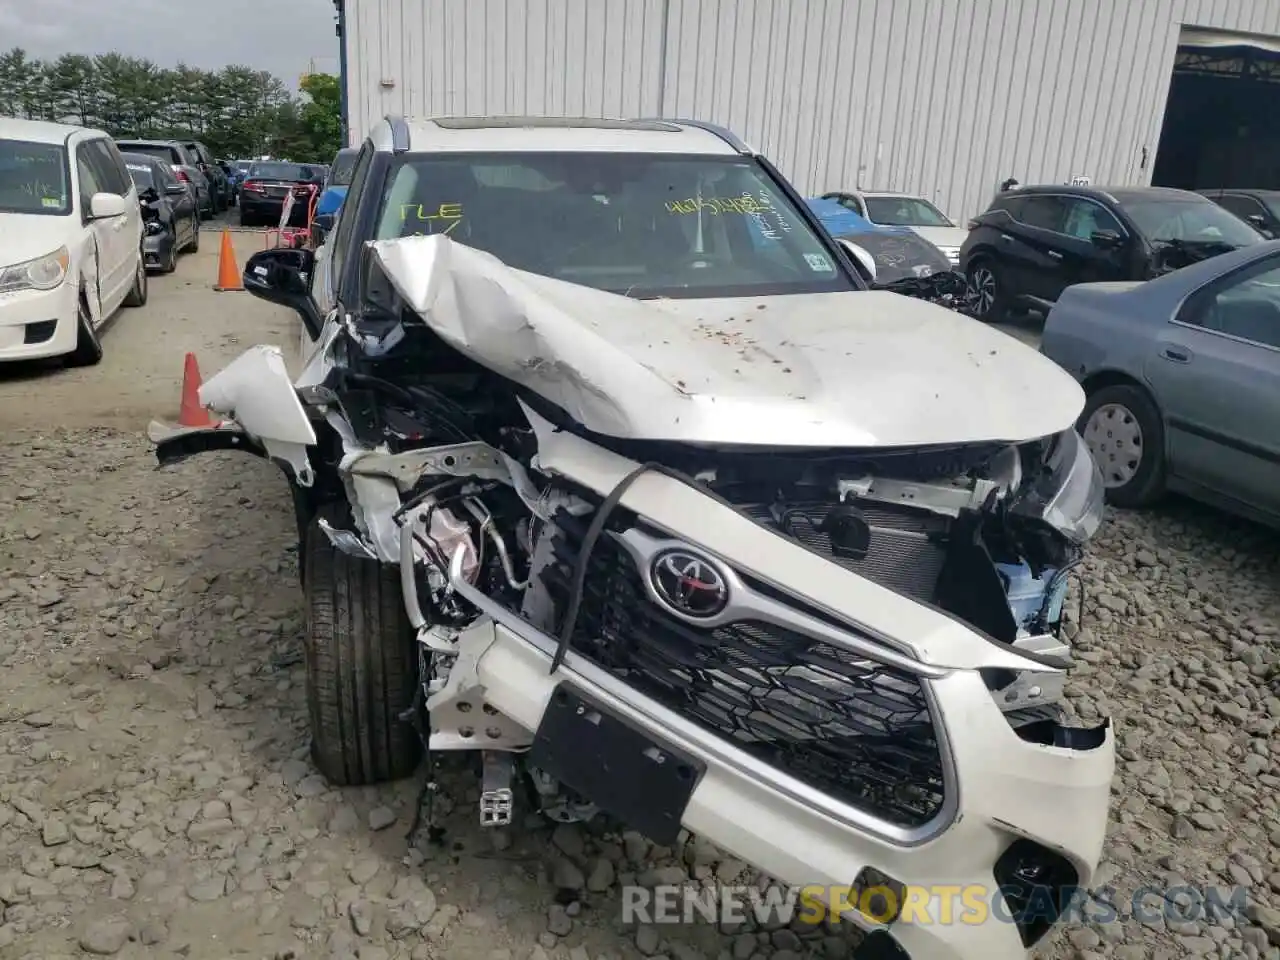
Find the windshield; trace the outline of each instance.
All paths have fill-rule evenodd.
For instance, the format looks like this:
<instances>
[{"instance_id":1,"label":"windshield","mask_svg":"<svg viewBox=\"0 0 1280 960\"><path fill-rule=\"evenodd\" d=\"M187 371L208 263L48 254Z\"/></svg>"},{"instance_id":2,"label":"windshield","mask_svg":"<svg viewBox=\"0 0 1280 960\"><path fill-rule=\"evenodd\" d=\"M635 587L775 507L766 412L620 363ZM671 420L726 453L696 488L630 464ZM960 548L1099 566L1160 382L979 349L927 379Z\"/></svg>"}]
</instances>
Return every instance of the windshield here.
<instances>
[{"instance_id":1,"label":"windshield","mask_svg":"<svg viewBox=\"0 0 1280 960\"><path fill-rule=\"evenodd\" d=\"M1237 247L1261 242L1262 238L1255 230L1237 217L1211 201L1152 199L1121 200L1120 205L1149 240L1156 242L1170 242L1224 244Z\"/></svg>"},{"instance_id":2,"label":"windshield","mask_svg":"<svg viewBox=\"0 0 1280 960\"><path fill-rule=\"evenodd\" d=\"M0 211L24 214L65 215L70 213L71 207L66 152L62 145L0 139Z\"/></svg>"},{"instance_id":3,"label":"windshield","mask_svg":"<svg viewBox=\"0 0 1280 960\"><path fill-rule=\"evenodd\" d=\"M252 165L249 170L248 177L255 179L270 179L300 182L309 181L316 178L316 172L313 167L296 164L280 162L260 162Z\"/></svg>"},{"instance_id":4,"label":"windshield","mask_svg":"<svg viewBox=\"0 0 1280 960\"><path fill-rule=\"evenodd\" d=\"M869 219L876 224L903 226L928 226L949 227L954 225L940 211L926 200L910 197L864 197Z\"/></svg>"},{"instance_id":5,"label":"windshield","mask_svg":"<svg viewBox=\"0 0 1280 960\"><path fill-rule=\"evenodd\" d=\"M338 154L331 169L329 181L331 185L346 186L350 184L354 168L357 151L353 150L349 152L343 152Z\"/></svg>"},{"instance_id":6,"label":"windshield","mask_svg":"<svg viewBox=\"0 0 1280 960\"><path fill-rule=\"evenodd\" d=\"M126 166L133 181L140 191L156 186L152 169L148 166L132 162L127 162Z\"/></svg>"},{"instance_id":7,"label":"windshield","mask_svg":"<svg viewBox=\"0 0 1280 960\"><path fill-rule=\"evenodd\" d=\"M857 289L798 211L754 160L735 157L608 153L503 153L406 156L386 184L375 239L438 234L493 254L510 267L629 296L688 298L812 293Z\"/></svg>"}]
</instances>

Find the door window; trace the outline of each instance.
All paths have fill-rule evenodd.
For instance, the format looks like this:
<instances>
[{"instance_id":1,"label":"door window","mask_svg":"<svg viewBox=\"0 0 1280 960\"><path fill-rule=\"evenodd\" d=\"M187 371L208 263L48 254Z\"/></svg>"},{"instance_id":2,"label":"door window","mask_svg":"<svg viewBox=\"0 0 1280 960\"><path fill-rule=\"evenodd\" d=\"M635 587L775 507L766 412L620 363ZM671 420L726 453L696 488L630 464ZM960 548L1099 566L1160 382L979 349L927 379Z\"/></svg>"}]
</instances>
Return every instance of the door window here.
<instances>
[{"instance_id":1,"label":"door window","mask_svg":"<svg viewBox=\"0 0 1280 960\"><path fill-rule=\"evenodd\" d=\"M357 157L353 172L351 184L341 206L334 234L330 266L331 274L335 280L333 289L337 290L341 279L347 253L349 249L358 208L374 153L371 143L366 141Z\"/></svg>"},{"instance_id":2,"label":"door window","mask_svg":"<svg viewBox=\"0 0 1280 960\"><path fill-rule=\"evenodd\" d=\"M88 216L90 199L96 194L107 191L100 174L91 160L90 144L82 143L76 149L76 162L81 204L86 216Z\"/></svg>"},{"instance_id":3,"label":"door window","mask_svg":"<svg viewBox=\"0 0 1280 960\"><path fill-rule=\"evenodd\" d=\"M1081 198L1072 198L1064 200L1065 212L1063 232L1076 239L1088 241L1096 231L1109 231L1123 236L1123 231L1119 222L1110 212L1094 201Z\"/></svg>"},{"instance_id":4,"label":"door window","mask_svg":"<svg viewBox=\"0 0 1280 960\"><path fill-rule=\"evenodd\" d=\"M1256 215L1265 217L1266 211L1260 202L1253 198L1240 195L1224 195L1217 201L1219 205L1243 219Z\"/></svg>"},{"instance_id":5,"label":"door window","mask_svg":"<svg viewBox=\"0 0 1280 960\"><path fill-rule=\"evenodd\" d=\"M1066 203L1063 198L1055 196L1029 196L1023 198L1018 217L1019 221L1031 227L1060 233L1064 232L1066 213Z\"/></svg>"},{"instance_id":6,"label":"door window","mask_svg":"<svg viewBox=\"0 0 1280 960\"><path fill-rule=\"evenodd\" d=\"M1190 299L1178 319L1207 330L1280 349L1280 258L1271 257L1246 268L1199 292Z\"/></svg>"},{"instance_id":7,"label":"door window","mask_svg":"<svg viewBox=\"0 0 1280 960\"><path fill-rule=\"evenodd\" d=\"M835 197L837 203L861 216L866 216L859 199L855 197L847 195L839 195Z\"/></svg>"},{"instance_id":8,"label":"door window","mask_svg":"<svg viewBox=\"0 0 1280 960\"><path fill-rule=\"evenodd\" d=\"M105 139L96 139L85 143L87 160L94 170L97 181L103 190L124 197L132 187L132 181L123 162L117 153L113 156Z\"/></svg>"}]
</instances>

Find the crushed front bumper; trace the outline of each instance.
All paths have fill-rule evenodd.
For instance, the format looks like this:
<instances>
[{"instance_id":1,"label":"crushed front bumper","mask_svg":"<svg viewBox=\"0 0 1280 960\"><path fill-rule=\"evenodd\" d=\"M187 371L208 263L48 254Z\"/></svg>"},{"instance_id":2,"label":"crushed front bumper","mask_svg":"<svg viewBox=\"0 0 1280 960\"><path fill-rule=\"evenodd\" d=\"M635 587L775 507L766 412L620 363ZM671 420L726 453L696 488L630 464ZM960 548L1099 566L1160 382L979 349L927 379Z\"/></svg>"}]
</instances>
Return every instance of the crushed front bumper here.
<instances>
[{"instance_id":1,"label":"crushed front bumper","mask_svg":"<svg viewBox=\"0 0 1280 960\"><path fill-rule=\"evenodd\" d=\"M842 892L865 882L864 868L895 881L916 906L885 927L856 911L841 909L843 920L869 929L886 929L912 960L998 960L1024 957L1027 951L1009 904L1001 899L996 865L1012 847L1043 850L1071 864L1078 885L1088 885L1101 851L1114 763L1114 743L1108 725L1085 750L1024 741L1009 725L976 673L956 672L928 684L945 732L951 794L947 814L913 837L890 837L870 826L861 811L847 810L646 696L573 651L554 675L548 672L557 642L515 617L498 611L461 634L458 665L468 675L451 679L450 692L464 688L530 733L531 759L624 819L638 808L648 820L672 815L684 827L786 884L829 891L828 905L841 904ZM593 763L608 748L609 780L590 784L571 780L575 757ZM663 778L650 760L656 755L674 759L672 766L687 771L685 789L676 789L682 775ZM575 728L565 726L565 713L584 718ZM481 599L460 582L455 584L473 600Z\"/></svg>"}]
</instances>

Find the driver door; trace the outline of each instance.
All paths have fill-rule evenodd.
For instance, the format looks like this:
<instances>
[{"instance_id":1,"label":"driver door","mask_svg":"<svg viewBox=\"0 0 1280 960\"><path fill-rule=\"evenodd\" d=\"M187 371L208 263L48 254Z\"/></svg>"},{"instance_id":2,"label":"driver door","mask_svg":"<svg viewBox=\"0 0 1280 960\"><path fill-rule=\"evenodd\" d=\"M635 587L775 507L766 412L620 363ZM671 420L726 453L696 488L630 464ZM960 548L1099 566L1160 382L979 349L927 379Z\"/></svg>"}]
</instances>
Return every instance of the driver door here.
<instances>
[{"instance_id":1,"label":"driver door","mask_svg":"<svg viewBox=\"0 0 1280 960\"><path fill-rule=\"evenodd\" d=\"M1174 474L1256 508L1280 515L1280 255L1273 255L1211 282L1187 299L1175 318L1162 329L1144 367L1165 415L1168 432L1167 451Z\"/></svg>"},{"instance_id":2,"label":"driver door","mask_svg":"<svg viewBox=\"0 0 1280 960\"><path fill-rule=\"evenodd\" d=\"M105 320L125 296L120 290L123 261L123 240L125 217L96 220L91 219L91 199L96 194L109 192L105 174L92 149L92 141L78 143L75 152L76 171L82 219L93 238L93 257L94 267L92 278L96 286L94 293L97 306L98 322Z\"/></svg>"}]
</instances>

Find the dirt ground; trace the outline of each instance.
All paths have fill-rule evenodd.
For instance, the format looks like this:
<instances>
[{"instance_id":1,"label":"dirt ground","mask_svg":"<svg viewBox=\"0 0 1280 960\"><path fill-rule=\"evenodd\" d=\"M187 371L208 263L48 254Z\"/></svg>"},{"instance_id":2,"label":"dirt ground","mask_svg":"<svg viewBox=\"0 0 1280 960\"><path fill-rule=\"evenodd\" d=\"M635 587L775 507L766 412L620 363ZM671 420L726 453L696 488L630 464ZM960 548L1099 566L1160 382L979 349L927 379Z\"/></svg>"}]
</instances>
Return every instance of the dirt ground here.
<instances>
[{"instance_id":1,"label":"dirt ground","mask_svg":"<svg viewBox=\"0 0 1280 960\"><path fill-rule=\"evenodd\" d=\"M295 544L286 486L275 468L245 456L207 456L158 472L144 433L150 418L176 414L184 353L194 351L206 376L256 342L297 345L294 318L243 293L213 293L219 235L209 229L201 253L183 259L175 276L153 278L147 307L122 312L104 334L104 363L85 370L0 370L0 960L114 955L125 958L447 958L453 960L611 960L644 956L689 960L841 960L849 944L831 930L748 925L725 929L628 927L619 920L619 883L755 881L743 865L696 841L668 850L603 825L555 829L525 821L506 831L480 830L471 779L451 773L437 805L445 842L409 841L420 781L363 789L333 789L308 764ZM1103 879L1119 903L1141 886L1238 884L1249 890L1249 913L1238 917L1176 914L1071 925L1043 948L1047 957L1280 957L1280 561L1273 533L1176 501L1150 513L1112 515L1072 593L1070 630L1082 660L1070 686L1076 715L1114 717L1121 757ZM260 233L235 235L240 262L263 243Z\"/></svg>"}]
</instances>

